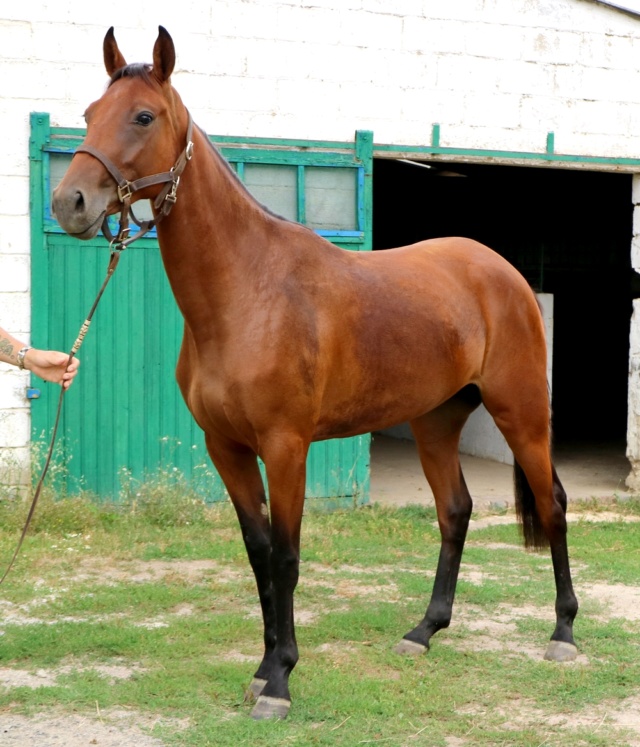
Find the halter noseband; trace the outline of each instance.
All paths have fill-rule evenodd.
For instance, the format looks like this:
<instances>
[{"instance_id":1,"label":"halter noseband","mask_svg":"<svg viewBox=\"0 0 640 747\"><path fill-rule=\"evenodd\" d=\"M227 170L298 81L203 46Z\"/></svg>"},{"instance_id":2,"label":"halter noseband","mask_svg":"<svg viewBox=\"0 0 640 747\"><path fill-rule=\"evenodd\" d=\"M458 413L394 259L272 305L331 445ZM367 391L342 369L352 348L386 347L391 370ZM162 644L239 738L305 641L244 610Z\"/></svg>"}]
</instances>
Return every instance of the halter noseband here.
<instances>
[{"instance_id":1,"label":"halter noseband","mask_svg":"<svg viewBox=\"0 0 640 747\"><path fill-rule=\"evenodd\" d=\"M115 181L117 185L118 197L123 206L121 210L118 235L114 237L108 225L108 220L105 216L102 226L102 231L111 244L117 243L122 249L143 236L169 214L177 199L177 191L182 173L193 154L193 119L188 111L188 123L185 148L170 171L164 172L130 181L126 179L110 159L93 146L82 144L74 153L86 153L99 160ZM157 184L166 184L154 201L156 217L148 221L139 221L135 216L131 207L131 200L133 193ZM140 230L133 237L129 237L129 215Z\"/></svg>"}]
</instances>

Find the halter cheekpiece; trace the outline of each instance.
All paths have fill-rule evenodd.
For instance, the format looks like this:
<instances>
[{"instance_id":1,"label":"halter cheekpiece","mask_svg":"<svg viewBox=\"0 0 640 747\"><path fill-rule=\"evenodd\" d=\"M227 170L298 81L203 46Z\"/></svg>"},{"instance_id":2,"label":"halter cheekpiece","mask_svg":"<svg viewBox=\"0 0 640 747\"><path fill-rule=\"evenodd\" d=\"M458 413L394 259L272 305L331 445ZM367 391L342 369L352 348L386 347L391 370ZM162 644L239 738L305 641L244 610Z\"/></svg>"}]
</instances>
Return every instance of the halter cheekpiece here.
<instances>
[{"instance_id":1,"label":"halter cheekpiece","mask_svg":"<svg viewBox=\"0 0 640 747\"><path fill-rule=\"evenodd\" d=\"M100 151L92 146L81 144L74 153L86 153L98 159L116 182L118 197L122 204L118 235L114 236L108 225L108 220L105 216L102 226L102 231L111 244L117 243L122 249L143 236L169 214L177 199L177 192L181 176L187 164L192 158L194 145L192 140L193 121L189 112L186 139L186 145L173 167L168 171L130 181L124 177L116 165ZM157 184L166 184L154 201L156 215L151 221L140 221L136 218L131 206L133 193ZM129 215L140 230L133 236L129 237Z\"/></svg>"}]
</instances>

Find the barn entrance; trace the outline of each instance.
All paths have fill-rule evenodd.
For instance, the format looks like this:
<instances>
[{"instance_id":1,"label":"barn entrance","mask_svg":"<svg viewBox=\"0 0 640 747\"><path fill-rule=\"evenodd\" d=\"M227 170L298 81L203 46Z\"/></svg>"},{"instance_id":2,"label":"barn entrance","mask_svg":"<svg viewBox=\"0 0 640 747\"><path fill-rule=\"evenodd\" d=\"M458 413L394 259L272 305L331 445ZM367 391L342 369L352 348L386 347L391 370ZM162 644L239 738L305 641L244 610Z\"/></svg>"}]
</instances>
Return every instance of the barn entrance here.
<instances>
[{"instance_id":1,"label":"barn entrance","mask_svg":"<svg viewBox=\"0 0 640 747\"><path fill-rule=\"evenodd\" d=\"M537 292L553 294L554 311L553 376L554 437L557 450L595 451L624 455L626 441L629 338L632 298L637 294L629 256L632 233L631 174L454 163L405 161L378 158L374 162L374 196L373 249L380 250L438 236L457 235L474 238L498 251L523 273Z\"/></svg>"}]
</instances>

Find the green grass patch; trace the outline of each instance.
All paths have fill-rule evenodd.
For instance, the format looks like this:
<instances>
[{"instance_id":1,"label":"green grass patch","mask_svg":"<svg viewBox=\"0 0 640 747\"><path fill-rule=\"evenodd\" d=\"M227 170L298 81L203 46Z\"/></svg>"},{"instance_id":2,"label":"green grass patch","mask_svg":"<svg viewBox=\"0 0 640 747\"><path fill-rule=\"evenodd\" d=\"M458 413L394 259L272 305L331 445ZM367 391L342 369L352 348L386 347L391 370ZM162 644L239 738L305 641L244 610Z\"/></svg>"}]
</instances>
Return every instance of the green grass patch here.
<instances>
[{"instance_id":1,"label":"green grass patch","mask_svg":"<svg viewBox=\"0 0 640 747\"><path fill-rule=\"evenodd\" d=\"M174 511L160 494L152 492L116 506L47 497L17 564L0 594L0 714L103 713L117 708L163 720L150 730L169 747L260 745L427 745L437 747L477 745L630 745L640 740L640 732L630 733L619 715L640 712L640 618L634 605L639 600L640 534L636 525L622 520L640 512L635 501L607 507L620 521L571 524L569 535L576 585L583 606L575 627L581 655L577 663L561 667L541 660L553 626L555 592L549 554L524 552L516 525L493 526L469 533L451 627L435 636L430 654L417 659L397 657L391 647L425 614L439 551L439 537L434 510L366 508L329 513L309 509L303 524L301 578L296 597L301 660L292 677L293 710L285 723L253 723L242 695L260 659L262 630L255 588L233 510L228 504L208 508L189 497ZM0 501L0 558L10 558L25 509L23 503ZM618 595L617 606L590 591L610 585ZM9 675L47 675L39 688ZM628 615L619 597L629 590Z\"/></svg>"}]
</instances>

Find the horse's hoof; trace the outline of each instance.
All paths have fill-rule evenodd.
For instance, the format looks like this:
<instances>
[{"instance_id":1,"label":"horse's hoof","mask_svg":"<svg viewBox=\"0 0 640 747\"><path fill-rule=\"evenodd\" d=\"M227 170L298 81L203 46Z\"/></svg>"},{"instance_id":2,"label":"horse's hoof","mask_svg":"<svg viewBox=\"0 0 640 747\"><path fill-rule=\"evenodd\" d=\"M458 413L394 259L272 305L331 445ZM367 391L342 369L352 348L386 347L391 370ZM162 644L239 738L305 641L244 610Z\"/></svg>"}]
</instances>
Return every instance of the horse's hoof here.
<instances>
[{"instance_id":1,"label":"horse's hoof","mask_svg":"<svg viewBox=\"0 0 640 747\"><path fill-rule=\"evenodd\" d=\"M552 639L543 658L548 661L565 662L574 661L577 657L578 651L576 646L571 643L560 641L554 641Z\"/></svg>"},{"instance_id":2,"label":"horse's hoof","mask_svg":"<svg viewBox=\"0 0 640 747\"><path fill-rule=\"evenodd\" d=\"M260 695L251 713L251 717L256 720L263 720L272 718L283 719L287 717L291 705L290 701L283 698L272 697L268 696Z\"/></svg>"},{"instance_id":3,"label":"horse's hoof","mask_svg":"<svg viewBox=\"0 0 640 747\"><path fill-rule=\"evenodd\" d=\"M252 702L257 700L268 681L260 678L253 678L253 679L245 693L244 698L245 702Z\"/></svg>"},{"instance_id":4,"label":"horse's hoof","mask_svg":"<svg viewBox=\"0 0 640 747\"><path fill-rule=\"evenodd\" d=\"M401 655L418 657L428 651L428 647L422 644L403 638L393 649L394 653Z\"/></svg>"}]
</instances>

